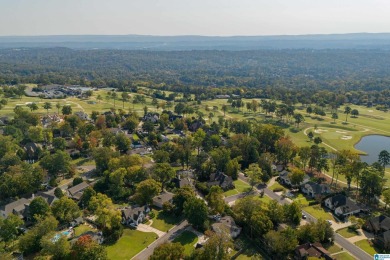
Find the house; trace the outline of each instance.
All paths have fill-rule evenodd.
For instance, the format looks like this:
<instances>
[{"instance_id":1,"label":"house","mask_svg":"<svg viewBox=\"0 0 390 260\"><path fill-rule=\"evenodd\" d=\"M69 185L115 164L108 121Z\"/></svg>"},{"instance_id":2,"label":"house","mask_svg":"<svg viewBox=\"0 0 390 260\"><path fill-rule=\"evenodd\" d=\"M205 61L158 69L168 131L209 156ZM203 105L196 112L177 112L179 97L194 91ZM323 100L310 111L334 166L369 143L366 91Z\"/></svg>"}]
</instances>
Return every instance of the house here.
<instances>
[{"instance_id":1,"label":"house","mask_svg":"<svg viewBox=\"0 0 390 260\"><path fill-rule=\"evenodd\" d=\"M354 202L349 198L341 194L337 194L337 195L327 198L324 203L326 207L327 207L332 210L335 214L336 215L340 217L347 217L361 212L361 207L360 207Z\"/></svg>"},{"instance_id":2,"label":"house","mask_svg":"<svg viewBox=\"0 0 390 260\"><path fill-rule=\"evenodd\" d=\"M172 181L174 184L176 188L182 188L186 186L194 187L193 186L193 182L191 178L187 177L181 177L179 174L176 178L172 179Z\"/></svg>"},{"instance_id":3,"label":"house","mask_svg":"<svg viewBox=\"0 0 390 260\"><path fill-rule=\"evenodd\" d=\"M171 113L169 115L169 121L172 122L173 122L177 119L181 119L184 117L179 115L173 115L175 114Z\"/></svg>"},{"instance_id":4,"label":"house","mask_svg":"<svg viewBox=\"0 0 390 260\"><path fill-rule=\"evenodd\" d=\"M80 200L81 197L85 189L89 187L91 185L86 182L82 182L82 183L76 185L72 187L67 190L68 194L69 197L75 200Z\"/></svg>"},{"instance_id":5,"label":"house","mask_svg":"<svg viewBox=\"0 0 390 260\"><path fill-rule=\"evenodd\" d=\"M207 184L207 186L211 187L212 186L220 186L224 191L235 188L232 178L221 172L215 172L210 175L210 180Z\"/></svg>"},{"instance_id":6,"label":"house","mask_svg":"<svg viewBox=\"0 0 390 260\"><path fill-rule=\"evenodd\" d=\"M0 126L5 126L9 124L10 123L10 119L7 117L3 117L5 116L1 117L0 118Z\"/></svg>"},{"instance_id":7,"label":"house","mask_svg":"<svg viewBox=\"0 0 390 260\"><path fill-rule=\"evenodd\" d=\"M390 250L390 230L385 232L384 232L376 236L375 237L373 241L374 244L378 246L378 247L386 250Z\"/></svg>"},{"instance_id":8,"label":"house","mask_svg":"<svg viewBox=\"0 0 390 260\"><path fill-rule=\"evenodd\" d=\"M155 113L148 113L143 117L142 121L143 120L144 122L149 121L155 124L156 123L158 122L159 118L159 114Z\"/></svg>"},{"instance_id":9,"label":"house","mask_svg":"<svg viewBox=\"0 0 390 260\"><path fill-rule=\"evenodd\" d=\"M138 154L142 156L146 155L153 154L152 150L153 149L149 147L146 147L142 148L137 148L126 151L128 152L126 153L130 155L134 154Z\"/></svg>"},{"instance_id":10,"label":"house","mask_svg":"<svg viewBox=\"0 0 390 260\"><path fill-rule=\"evenodd\" d=\"M305 243L307 244L300 245L295 248L295 259L306 259L310 258L321 259L332 260L335 258L332 258L329 252L323 247L321 243Z\"/></svg>"},{"instance_id":11,"label":"house","mask_svg":"<svg viewBox=\"0 0 390 260\"><path fill-rule=\"evenodd\" d=\"M283 184L289 186L293 186L291 182L291 173L285 170L284 170L279 174L279 178L282 185ZM307 174L306 175L305 173L303 181L298 185L302 185L308 182L309 182L310 178Z\"/></svg>"},{"instance_id":12,"label":"house","mask_svg":"<svg viewBox=\"0 0 390 260\"><path fill-rule=\"evenodd\" d=\"M213 231L217 233L222 233L226 234L233 239L237 237L240 233L242 229L241 227L237 226L234 220L231 216L224 216L226 217L222 217L219 221L211 225Z\"/></svg>"},{"instance_id":13,"label":"house","mask_svg":"<svg viewBox=\"0 0 390 260\"><path fill-rule=\"evenodd\" d=\"M204 123L200 120L196 120L194 121L188 126L188 130L192 132L196 132L199 128L203 127Z\"/></svg>"},{"instance_id":14,"label":"house","mask_svg":"<svg viewBox=\"0 0 390 260\"><path fill-rule=\"evenodd\" d=\"M215 97L218 99L228 99L231 97L228 95L216 95Z\"/></svg>"},{"instance_id":15,"label":"house","mask_svg":"<svg viewBox=\"0 0 390 260\"><path fill-rule=\"evenodd\" d=\"M156 196L152 199L153 203L153 205L159 208L163 208L163 204L167 202L173 203L172 202L172 201L174 194L169 192L162 192L162 193Z\"/></svg>"},{"instance_id":16,"label":"house","mask_svg":"<svg viewBox=\"0 0 390 260\"><path fill-rule=\"evenodd\" d=\"M35 195L35 197L41 197L50 205L48 206L52 206L53 202L59 199L54 195L54 190L56 189L52 189L52 190L44 192L40 191L38 191Z\"/></svg>"},{"instance_id":17,"label":"house","mask_svg":"<svg viewBox=\"0 0 390 260\"><path fill-rule=\"evenodd\" d=\"M12 213L22 218L26 217L27 210L30 203L30 200L23 198L20 199L15 201L7 204L0 207L0 215L2 218L6 218Z\"/></svg>"},{"instance_id":18,"label":"house","mask_svg":"<svg viewBox=\"0 0 390 260\"><path fill-rule=\"evenodd\" d=\"M73 113L82 120L84 121L88 121L89 119L89 118L88 114L82 111L78 111L78 112Z\"/></svg>"},{"instance_id":19,"label":"house","mask_svg":"<svg viewBox=\"0 0 390 260\"><path fill-rule=\"evenodd\" d=\"M331 192L330 188L328 184L320 184L310 181L301 186L301 191L308 196L313 198L317 198L331 193Z\"/></svg>"},{"instance_id":20,"label":"house","mask_svg":"<svg viewBox=\"0 0 390 260\"><path fill-rule=\"evenodd\" d=\"M75 219L69 223L70 227L76 227L80 225L85 223L84 219L82 218L84 217L79 216L81 217L79 217Z\"/></svg>"},{"instance_id":21,"label":"house","mask_svg":"<svg viewBox=\"0 0 390 260\"><path fill-rule=\"evenodd\" d=\"M149 207L147 206L143 206L141 207L132 207L123 209L121 213L122 215L122 224L126 225L130 225L132 224L136 226L144 221L147 215L150 211Z\"/></svg>"},{"instance_id":22,"label":"house","mask_svg":"<svg viewBox=\"0 0 390 260\"><path fill-rule=\"evenodd\" d=\"M34 142L29 142L25 144L23 148L26 153L27 157L30 159L38 159L39 156L42 151L42 145Z\"/></svg>"},{"instance_id":23,"label":"house","mask_svg":"<svg viewBox=\"0 0 390 260\"><path fill-rule=\"evenodd\" d=\"M379 234L390 230L390 218L384 215L380 215L380 216L373 217L367 220L362 227L363 229L367 231L375 234Z\"/></svg>"}]
</instances>

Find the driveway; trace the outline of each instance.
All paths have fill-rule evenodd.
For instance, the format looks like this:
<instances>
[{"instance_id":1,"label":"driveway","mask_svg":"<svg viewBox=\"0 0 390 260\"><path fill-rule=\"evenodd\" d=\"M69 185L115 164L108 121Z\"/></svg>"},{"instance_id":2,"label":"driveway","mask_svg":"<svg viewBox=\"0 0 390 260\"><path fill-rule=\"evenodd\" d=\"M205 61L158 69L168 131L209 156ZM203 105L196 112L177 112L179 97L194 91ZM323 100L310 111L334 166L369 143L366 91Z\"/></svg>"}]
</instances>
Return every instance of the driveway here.
<instances>
[{"instance_id":1,"label":"driveway","mask_svg":"<svg viewBox=\"0 0 390 260\"><path fill-rule=\"evenodd\" d=\"M190 226L188 222L186 220L177 225L170 230L162 236L160 237L151 244L146 248L131 259L139 260L143 260L147 259L152 255L155 248L162 244L167 242L171 242L185 230Z\"/></svg>"},{"instance_id":2,"label":"driveway","mask_svg":"<svg viewBox=\"0 0 390 260\"><path fill-rule=\"evenodd\" d=\"M144 224L140 224L137 226L137 230L143 232L153 232L157 234L159 238L160 237L165 236L166 232L161 231L148 225Z\"/></svg>"}]
</instances>

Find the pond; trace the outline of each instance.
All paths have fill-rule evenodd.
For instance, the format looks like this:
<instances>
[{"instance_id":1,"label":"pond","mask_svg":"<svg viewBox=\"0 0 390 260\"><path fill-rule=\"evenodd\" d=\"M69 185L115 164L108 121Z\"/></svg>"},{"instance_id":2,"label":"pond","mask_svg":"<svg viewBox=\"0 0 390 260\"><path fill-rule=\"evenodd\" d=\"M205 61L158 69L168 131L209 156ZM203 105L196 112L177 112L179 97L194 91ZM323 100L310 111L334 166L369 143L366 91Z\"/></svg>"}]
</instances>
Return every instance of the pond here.
<instances>
[{"instance_id":1,"label":"pond","mask_svg":"<svg viewBox=\"0 0 390 260\"><path fill-rule=\"evenodd\" d=\"M383 150L386 150L390 152L390 137L379 135L370 135L363 137L355 146L355 148L368 154L366 155L361 155L361 160L366 163L371 164L378 161L378 157L379 153Z\"/></svg>"}]
</instances>

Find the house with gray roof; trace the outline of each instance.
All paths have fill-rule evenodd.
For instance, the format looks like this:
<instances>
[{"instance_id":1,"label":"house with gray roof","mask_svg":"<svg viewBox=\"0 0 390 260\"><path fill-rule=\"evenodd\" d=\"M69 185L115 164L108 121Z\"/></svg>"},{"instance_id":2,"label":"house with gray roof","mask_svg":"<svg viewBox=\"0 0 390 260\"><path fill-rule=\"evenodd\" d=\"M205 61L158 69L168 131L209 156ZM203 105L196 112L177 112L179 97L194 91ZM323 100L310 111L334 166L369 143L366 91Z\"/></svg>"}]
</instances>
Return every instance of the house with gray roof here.
<instances>
[{"instance_id":1,"label":"house with gray roof","mask_svg":"<svg viewBox=\"0 0 390 260\"><path fill-rule=\"evenodd\" d=\"M6 218L12 213L20 217L20 218L24 218L26 215L28 207L31 201L27 199L23 198L20 199L15 201L4 205L0 207L0 215L2 218Z\"/></svg>"},{"instance_id":2,"label":"house with gray roof","mask_svg":"<svg viewBox=\"0 0 390 260\"><path fill-rule=\"evenodd\" d=\"M312 198L317 198L330 194L331 192L330 188L328 184L320 184L310 181L306 183L301 185L301 191L308 196Z\"/></svg>"},{"instance_id":3,"label":"house with gray roof","mask_svg":"<svg viewBox=\"0 0 390 260\"><path fill-rule=\"evenodd\" d=\"M367 220L362 227L364 229L369 232L376 234L379 234L390 230L390 219L389 217L384 215L380 215L380 216L373 217Z\"/></svg>"},{"instance_id":4,"label":"house with gray roof","mask_svg":"<svg viewBox=\"0 0 390 260\"><path fill-rule=\"evenodd\" d=\"M122 219L122 224L126 225L130 225L132 224L136 226L143 222L150 211L150 210L148 206L136 207L138 206L133 206L128 208L122 209L121 213Z\"/></svg>"},{"instance_id":5,"label":"house with gray roof","mask_svg":"<svg viewBox=\"0 0 390 260\"><path fill-rule=\"evenodd\" d=\"M211 187L212 186L219 186L224 190L234 189L235 187L233 180L231 176L228 176L222 172L215 172L210 175L210 179L208 183L207 181L207 186Z\"/></svg>"},{"instance_id":6,"label":"house with gray roof","mask_svg":"<svg viewBox=\"0 0 390 260\"><path fill-rule=\"evenodd\" d=\"M337 195L327 198L324 203L326 207L327 207L332 210L335 214L337 216L345 218L350 216L361 212L362 208L349 198L344 195L340 194L337 194Z\"/></svg>"},{"instance_id":7,"label":"house with gray roof","mask_svg":"<svg viewBox=\"0 0 390 260\"><path fill-rule=\"evenodd\" d=\"M172 201L174 194L169 192L162 192L162 193L154 197L153 196L152 202L153 200L153 205L159 208L162 208L164 203L168 202L172 202Z\"/></svg>"},{"instance_id":8,"label":"house with gray roof","mask_svg":"<svg viewBox=\"0 0 390 260\"><path fill-rule=\"evenodd\" d=\"M213 231L220 234L225 234L229 236L229 237L233 239L237 237L240 233L242 229L241 227L237 226L234 220L231 216L227 216L220 218L218 222L215 223L211 226Z\"/></svg>"},{"instance_id":9,"label":"house with gray roof","mask_svg":"<svg viewBox=\"0 0 390 260\"><path fill-rule=\"evenodd\" d=\"M75 200L80 200L81 197L85 189L89 187L91 185L86 182L82 182L82 183L76 185L70 188L68 188L67 192L69 197Z\"/></svg>"}]
</instances>

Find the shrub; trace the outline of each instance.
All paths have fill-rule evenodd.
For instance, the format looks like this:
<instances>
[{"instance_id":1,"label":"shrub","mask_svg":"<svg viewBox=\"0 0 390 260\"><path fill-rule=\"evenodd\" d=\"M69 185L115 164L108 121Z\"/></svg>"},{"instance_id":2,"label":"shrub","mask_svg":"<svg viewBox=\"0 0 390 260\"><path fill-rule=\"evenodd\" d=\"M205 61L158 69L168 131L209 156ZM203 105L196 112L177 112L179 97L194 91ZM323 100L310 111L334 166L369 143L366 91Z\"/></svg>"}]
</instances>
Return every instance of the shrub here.
<instances>
[{"instance_id":1,"label":"shrub","mask_svg":"<svg viewBox=\"0 0 390 260\"><path fill-rule=\"evenodd\" d=\"M155 217L155 214L152 210L149 214L149 216L151 219Z\"/></svg>"},{"instance_id":2,"label":"shrub","mask_svg":"<svg viewBox=\"0 0 390 260\"><path fill-rule=\"evenodd\" d=\"M280 192L284 191L284 189L280 187L276 187L278 188L274 188L273 191L274 192Z\"/></svg>"},{"instance_id":3,"label":"shrub","mask_svg":"<svg viewBox=\"0 0 390 260\"><path fill-rule=\"evenodd\" d=\"M319 202L317 201L310 201L308 205L310 206L319 204Z\"/></svg>"}]
</instances>

